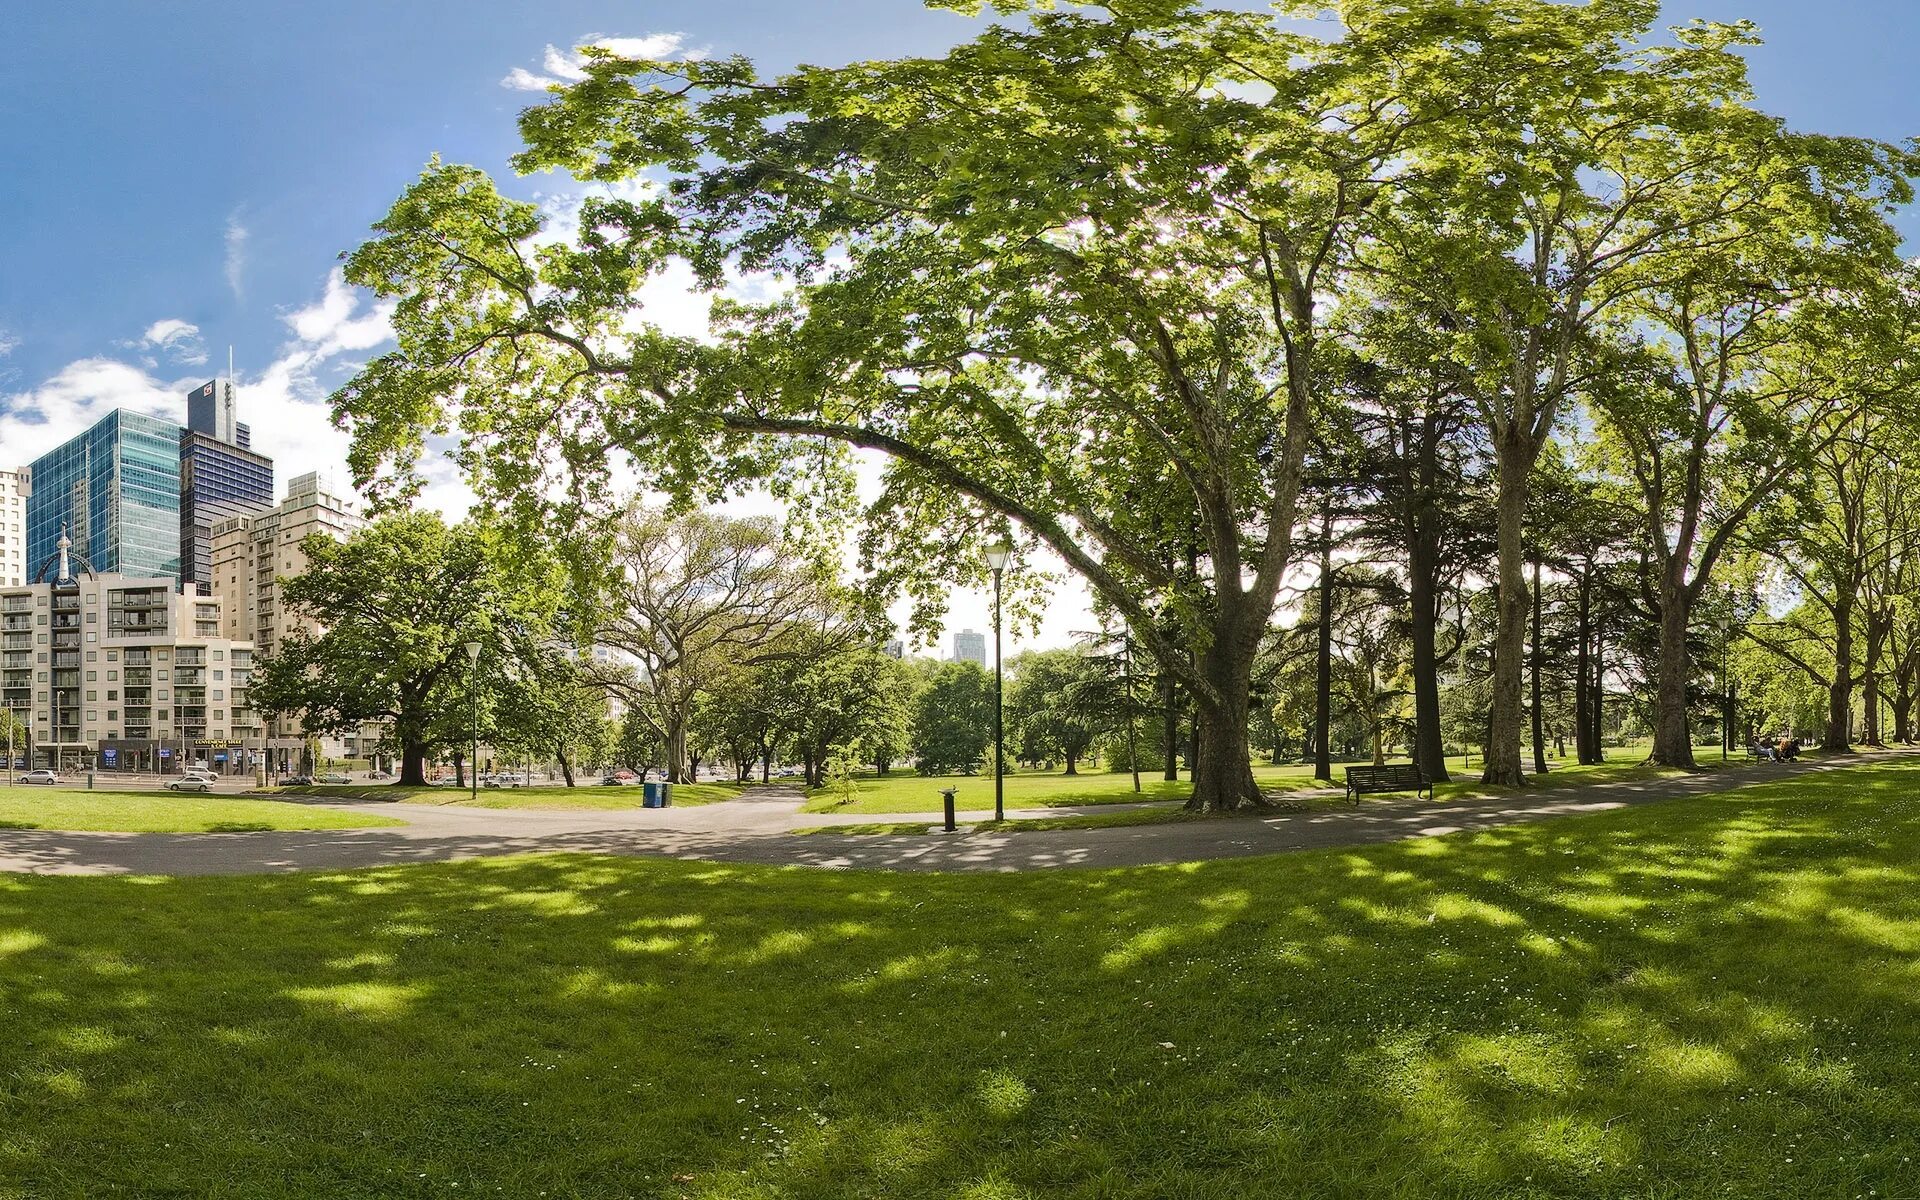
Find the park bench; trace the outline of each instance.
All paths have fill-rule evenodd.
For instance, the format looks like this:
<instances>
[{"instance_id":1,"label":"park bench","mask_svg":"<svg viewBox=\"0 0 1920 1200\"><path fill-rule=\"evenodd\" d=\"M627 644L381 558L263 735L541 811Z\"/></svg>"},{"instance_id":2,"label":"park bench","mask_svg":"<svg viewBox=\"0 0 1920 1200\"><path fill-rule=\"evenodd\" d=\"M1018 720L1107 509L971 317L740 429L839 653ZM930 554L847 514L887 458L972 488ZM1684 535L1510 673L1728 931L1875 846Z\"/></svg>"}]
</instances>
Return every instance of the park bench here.
<instances>
[{"instance_id":1,"label":"park bench","mask_svg":"<svg viewBox=\"0 0 1920 1200\"><path fill-rule=\"evenodd\" d=\"M1423 793L1431 799L1433 787L1417 765L1409 763L1378 766L1346 767L1346 796L1357 804L1361 795L1414 790L1417 796Z\"/></svg>"}]
</instances>

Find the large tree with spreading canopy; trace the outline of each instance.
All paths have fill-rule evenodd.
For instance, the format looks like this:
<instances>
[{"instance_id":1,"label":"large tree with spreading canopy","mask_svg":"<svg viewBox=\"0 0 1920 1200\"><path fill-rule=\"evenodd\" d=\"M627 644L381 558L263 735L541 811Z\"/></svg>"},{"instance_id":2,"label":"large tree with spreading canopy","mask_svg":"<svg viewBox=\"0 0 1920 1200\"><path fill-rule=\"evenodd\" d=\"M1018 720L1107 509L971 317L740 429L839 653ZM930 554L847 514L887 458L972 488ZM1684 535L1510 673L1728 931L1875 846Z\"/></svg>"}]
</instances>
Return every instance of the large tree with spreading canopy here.
<instances>
[{"instance_id":1,"label":"large tree with spreading canopy","mask_svg":"<svg viewBox=\"0 0 1920 1200\"><path fill-rule=\"evenodd\" d=\"M364 481L416 462L429 435L459 433L464 464L482 499L531 530L576 527L603 502L609 458L627 455L657 485L697 498L752 480L827 511L848 503L844 451L877 451L887 462L862 540L874 584L910 594L930 617L949 581L980 579L979 544L1006 531L1065 560L1193 698L1198 735L1193 806L1224 809L1259 801L1247 757L1248 674L1289 566L1307 427L1318 402L1317 356L1329 312L1422 127L1458 119L1452 106L1404 102L1381 37L1359 56L1268 16L1158 2L1112 2L1102 12L1033 11L1020 28L993 27L943 56L799 70L767 80L745 61L632 61L589 49L585 78L523 115L523 170L558 168L604 183L646 182L585 203L573 236L555 236L535 206L505 198L480 171L434 164L348 262L351 280L397 298L397 345L335 398ZM673 338L648 321L640 286L671 262L688 261L709 290L746 276L778 279L774 300L720 304L714 341Z\"/></svg>"}]
</instances>

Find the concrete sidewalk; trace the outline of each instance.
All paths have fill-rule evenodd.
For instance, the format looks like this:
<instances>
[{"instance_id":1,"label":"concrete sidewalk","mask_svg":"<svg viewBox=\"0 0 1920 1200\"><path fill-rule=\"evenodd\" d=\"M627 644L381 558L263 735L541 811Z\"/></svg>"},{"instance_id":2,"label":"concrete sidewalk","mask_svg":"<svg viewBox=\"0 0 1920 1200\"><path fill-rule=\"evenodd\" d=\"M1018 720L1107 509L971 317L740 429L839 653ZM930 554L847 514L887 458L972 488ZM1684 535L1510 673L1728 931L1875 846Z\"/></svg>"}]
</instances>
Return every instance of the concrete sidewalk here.
<instances>
[{"instance_id":1,"label":"concrete sidewalk","mask_svg":"<svg viewBox=\"0 0 1920 1200\"><path fill-rule=\"evenodd\" d=\"M1542 793L1445 804L1402 800L1350 808L1117 828L878 835L792 834L795 827L822 823L823 814L802 814L800 793L778 788L759 789L723 803L691 808L600 810L499 810L387 803L326 805L402 818L408 825L380 829L216 834L138 834L0 830L0 872L52 874L237 874L366 867L542 852L576 852L819 867L993 872L1052 868L1148 865L1375 843L1482 829L1724 791L1758 782L1837 770L1893 756L1881 753L1791 764L1752 764L1675 778L1561 788ZM922 814L860 814L859 823L934 822Z\"/></svg>"}]
</instances>

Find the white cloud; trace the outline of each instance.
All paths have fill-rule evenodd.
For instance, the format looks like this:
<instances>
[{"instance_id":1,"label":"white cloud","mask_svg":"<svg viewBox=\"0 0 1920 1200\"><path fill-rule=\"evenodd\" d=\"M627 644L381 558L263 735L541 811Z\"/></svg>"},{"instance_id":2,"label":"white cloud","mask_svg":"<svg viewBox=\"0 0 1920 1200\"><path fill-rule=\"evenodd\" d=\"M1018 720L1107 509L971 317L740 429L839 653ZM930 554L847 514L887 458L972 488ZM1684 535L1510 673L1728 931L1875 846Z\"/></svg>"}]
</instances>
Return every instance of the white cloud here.
<instances>
[{"instance_id":1,"label":"white cloud","mask_svg":"<svg viewBox=\"0 0 1920 1200\"><path fill-rule=\"evenodd\" d=\"M10 333L5 328L0 328L0 357L5 357L18 347L19 343L18 338Z\"/></svg>"},{"instance_id":2,"label":"white cloud","mask_svg":"<svg viewBox=\"0 0 1920 1200\"><path fill-rule=\"evenodd\" d=\"M185 366L202 365L208 358L198 326L179 318L168 318L156 322L149 326L138 344L140 348L159 350L174 363ZM155 358L147 357L142 360L151 367L157 364Z\"/></svg>"},{"instance_id":3,"label":"white cloud","mask_svg":"<svg viewBox=\"0 0 1920 1200\"><path fill-rule=\"evenodd\" d=\"M118 407L153 415L175 416L175 409L184 407L185 382L176 388L127 363L96 357L72 362L34 388L0 398L0 446L4 446L8 467L26 464L80 433Z\"/></svg>"},{"instance_id":4,"label":"white cloud","mask_svg":"<svg viewBox=\"0 0 1920 1200\"><path fill-rule=\"evenodd\" d=\"M541 68L544 74L536 73L523 67L514 67L501 81L501 86L520 91L544 91L555 86L579 81L588 77L584 65L587 57L578 50L565 51L549 43L544 49ZM681 57L691 61L701 57L701 51L684 51L684 35L676 33L659 33L636 37L586 36L577 44L583 47L590 46L607 51L621 58L659 60Z\"/></svg>"},{"instance_id":5,"label":"white cloud","mask_svg":"<svg viewBox=\"0 0 1920 1200\"><path fill-rule=\"evenodd\" d=\"M342 269L336 268L329 273L322 298L313 304L287 314L282 318L300 341L312 345L321 357L329 357L340 352L365 350L381 344L393 335L390 321L394 306L391 302L374 305L364 313L358 312L362 297L345 281Z\"/></svg>"},{"instance_id":6,"label":"white cloud","mask_svg":"<svg viewBox=\"0 0 1920 1200\"><path fill-rule=\"evenodd\" d=\"M224 234L225 253L224 270L226 282L236 299L244 299L243 286L249 232L237 211L228 217Z\"/></svg>"}]
</instances>

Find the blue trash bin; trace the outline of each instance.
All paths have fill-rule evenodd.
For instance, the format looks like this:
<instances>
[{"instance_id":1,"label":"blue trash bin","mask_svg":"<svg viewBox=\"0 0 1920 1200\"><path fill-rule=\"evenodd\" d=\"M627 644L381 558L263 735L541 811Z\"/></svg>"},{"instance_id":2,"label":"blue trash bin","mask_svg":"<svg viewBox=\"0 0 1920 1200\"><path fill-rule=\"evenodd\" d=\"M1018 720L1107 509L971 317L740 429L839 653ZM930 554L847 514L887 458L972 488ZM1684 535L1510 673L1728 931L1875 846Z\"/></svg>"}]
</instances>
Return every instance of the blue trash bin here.
<instances>
[{"instance_id":1,"label":"blue trash bin","mask_svg":"<svg viewBox=\"0 0 1920 1200\"><path fill-rule=\"evenodd\" d=\"M643 808L658 808L663 807L662 790L665 785L658 782L648 781L643 784Z\"/></svg>"}]
</instances>

